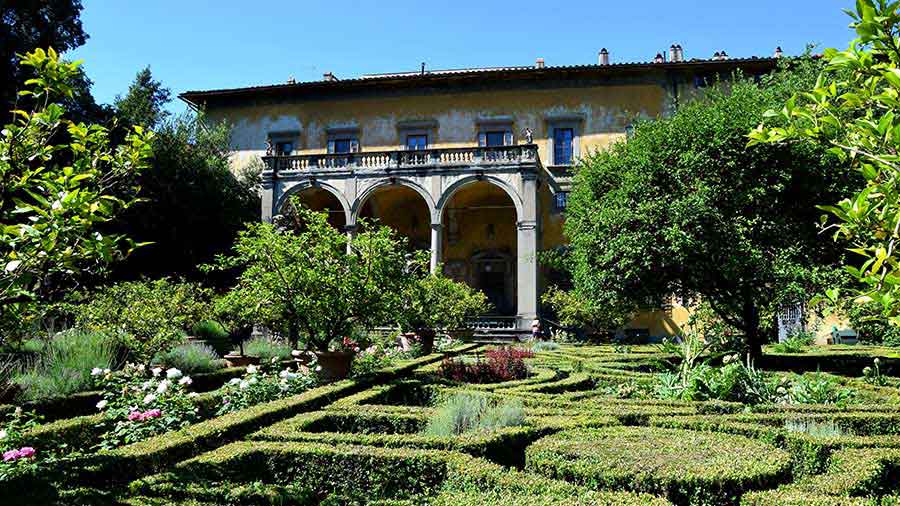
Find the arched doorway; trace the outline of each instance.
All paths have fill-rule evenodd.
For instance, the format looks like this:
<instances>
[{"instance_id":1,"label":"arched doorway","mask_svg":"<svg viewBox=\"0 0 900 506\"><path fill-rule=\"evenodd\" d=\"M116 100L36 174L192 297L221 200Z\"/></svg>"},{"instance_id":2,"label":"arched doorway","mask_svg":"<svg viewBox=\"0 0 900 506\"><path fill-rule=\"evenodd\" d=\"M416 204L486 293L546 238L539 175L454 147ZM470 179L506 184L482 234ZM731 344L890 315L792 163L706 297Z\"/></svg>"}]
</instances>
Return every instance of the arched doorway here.
<instances>
[{"instance_id":1,"label":"arched doorway","mask_svg":"<svg viewBox=\"0 0 900 506\"><path fill-rule=\"evenodd\" d=\"M474 181L458 189L443 206L441 219L443 238L442 258L445 274L484 292L492 305L494 314L505 316L515 315L517 310L516 283L517 227L517 212L515 204L505 190L488 181Z\"/></svg>"},{"instance_id":2,"label":"arched doorway","mask_svg":"<svg viewBox=\"0 0 900 506\"><path fill-rule=\"evenodd\" d=\"M279 213L290 219L294 216L293 207L293 202L298 201L303 207L316 211L328 213L328 221L331 225L340 230L344 230L347 224L346 212L341 202L332 192L320 187L309 186L291 194L291 198L286 198Z\"/></svg>"},{"instance_id":3,"label":"arched doorway","mask_svg":"<svg viewBox=\"0 0 900 506\"><path fill-rule=\"evenodd\" d=\"M429 250L431 245L431 212L428 204L421 194L410 187L398 184L380 186L365 196L357 211L358 217L367 220L376 220L380 224L391 228L401 237L406 238L411 249L418 250Z\"/></svg>"}]
</instances>

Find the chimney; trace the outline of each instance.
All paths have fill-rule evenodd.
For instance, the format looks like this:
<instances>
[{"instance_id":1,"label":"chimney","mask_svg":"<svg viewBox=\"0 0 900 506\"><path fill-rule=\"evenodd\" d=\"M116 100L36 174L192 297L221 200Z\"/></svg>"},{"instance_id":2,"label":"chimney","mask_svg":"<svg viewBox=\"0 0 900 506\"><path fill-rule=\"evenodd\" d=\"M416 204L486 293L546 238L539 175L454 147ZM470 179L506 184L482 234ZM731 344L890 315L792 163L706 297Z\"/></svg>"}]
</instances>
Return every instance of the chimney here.
<instances>
[{"instance_id":1,"label":"chimney","mask_svg":"<svg viewBox=\"0 0 900 506\"><path fill-rule=\"evenodd\" d=\"M656 57L654 59L654 63L659 64L664 63L664 58L662 54L663 53L657 53Z\"/></svg>"},{"instance_id":2,"label":"chimney","mask_svg":"<svg viewBox=\"0 0 900 506\"><path fill-rule=\"evenodd\" d=\"M677 62L678 60L678 55L676 45L672 44L669 49L669 58L668 58L670 62Z\"/></svg>"},{"instance_id":3,"label":"chimney","mask_svg":"<svg viewBox=\"0 0 900 506\"><path fill-rule=\"evenodd\" d=\"M608 50L606 48L602 48L599 53L599 65L609 65L610 63Z\"/></svg>"},{"instance_id":4,"label":"chimney","mask_svg":"<svg viewBox=\"0 0 900 506\"><path fill-rule=\"evenodd\" d=\"M327 72L323 74L323 80L329 82L338 81L338 78L331 72Z\"/></svg>"},{"instance_id":5,"label":"chimney","mask_svg":"<svg viewBox=\"0 0 900 506\"><path fill-rule=\"evenodd\" d=\"M774 58L782 58L783 56L783 52L781 47L779 46L780 47L776 47L774 54Z\"/></svg>"},{"instance_id":6,"label":"chimney","mask_svg":"<svg viewBox=\"0 0 900 506\"><path fill-rule=\"evenodd\" d=\"M684 52L682 46L679 44L676 45L676 49L677 61L679 62L683 62L685 61L684 56Z\"/></svg>"},{"instance_id":7,"label":"chimney","mask_svg":"<svg viewBox=\"0 0 900 506\"><path fill-rule=\"evenodd\" d=\"M537 58L535 63L535 67L540 69L545 67L545 63L544 58L539 58L541 57Z\"/></svg>"}]
</instances>

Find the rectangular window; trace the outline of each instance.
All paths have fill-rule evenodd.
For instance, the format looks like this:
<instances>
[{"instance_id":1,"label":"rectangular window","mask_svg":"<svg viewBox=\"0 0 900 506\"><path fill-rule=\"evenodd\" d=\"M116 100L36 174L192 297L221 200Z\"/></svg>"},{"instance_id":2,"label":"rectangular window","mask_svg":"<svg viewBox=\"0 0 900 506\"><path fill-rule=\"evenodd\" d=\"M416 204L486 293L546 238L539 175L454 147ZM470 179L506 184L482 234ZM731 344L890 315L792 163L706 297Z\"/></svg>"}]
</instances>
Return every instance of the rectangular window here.
<instances>
[{"instance_id":1,"label":"rectangular window","mask_svg":"<svg viewBox=\"0 0 900 506\"><path fill-rule=\"evenodd\" d=\"M560 191L562 192L557 192L554 196L554 200L556 211L561 212L565 210L567 206L568 196L568 192L564 192Z\"/></svg>"},{"instance_id":2,"label":"rectangular window","mask_svg":"<svg viewBox=\"0 0 900 506\"><path fill-rule=\"evenodd\" d=\"M359 144L357 139L353 138L335 138L337 139L330 140L328 144L328 148L329 153L335 153L337 154L359 152Z\"/></svg>"},{"instance_id":3,"label":"rectangular window","mask_svg":"<svg viewBox=\"0 0 900 506\"><path fill-rule=\"evenodd\" d=\"M406 144L407 150L423 150L427 149L427 135L423 134L416 134L414 135L407 135L406 140Z\"/></svg>"},{"instance_id":4,"label":"rectangular window","mask_svg":"<svg viewBox=\"0 0 900 506\"><path fill-rule=\"evenodd\" d=\"M488 131L484 133L485 141L485 145L488 147L503 146L505 145L506 131Z\"/></svg>"},{"instance_id":5,"label":"rectangular window","mask_svg":"<svg viewBox=\"0 0 900 506\"><path fill-rule=\"evenodd\" d=\"M275 142L275 154L278 156L288 156L292 154L293 150L293 142L287 141L281 142Z\"/></svg>"},{"instance_id":6,"label":"rectangular window","mask_svg":"<svg viewBox=\"0 0 900 506\"><path fill-rule=\"evenodd\" d=\"M554 165L571 165L573 162L573 154L574 132L574 128L554 128Z\"/></svg>"}]
</instances>

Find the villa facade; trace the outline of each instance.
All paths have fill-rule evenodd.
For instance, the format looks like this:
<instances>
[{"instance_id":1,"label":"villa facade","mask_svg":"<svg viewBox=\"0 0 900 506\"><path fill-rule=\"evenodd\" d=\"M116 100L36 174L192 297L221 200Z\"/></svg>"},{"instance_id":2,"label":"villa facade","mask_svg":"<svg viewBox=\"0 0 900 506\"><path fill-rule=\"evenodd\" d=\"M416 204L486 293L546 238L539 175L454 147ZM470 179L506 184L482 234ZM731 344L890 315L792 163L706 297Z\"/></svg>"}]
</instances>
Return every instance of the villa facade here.
<instances>
[{"instance_id":1,"label":"villa facade","mask_svg":"<svg viewBox=\"0 0 900 506\"><path fill-rule=\"evenodd\" d=\"M713 59L684 60L680 48L673 47L668 56L645 63L609 64L608 52L600 52L598 64L551 67L539 59L534 66L440 71L427 70L341 79L326 73L322 81L183 93L182 99L205 112L210 120L232 123L235 166L264 162L261 219L270 221L294 194L312 209L329 211L331 223L353 235L363 218L375 218L407 238L413 247L430 250L432 269L442 265L445 273L485 292L495 309L484 324L501 328L526 330L540 314L540 295L551 281L538 263L538 253L564 245L563 224L573 168L580 158L625 139L635 119L665 116L720 77L727 79L737 69L750 76L768 73L777 65L777 58L730 59L718 54ZM628 326L636 333L656 336L675 334L688 316L686 309L673 302L671 307L648 310Z\"/></svg>"}]
</instances>

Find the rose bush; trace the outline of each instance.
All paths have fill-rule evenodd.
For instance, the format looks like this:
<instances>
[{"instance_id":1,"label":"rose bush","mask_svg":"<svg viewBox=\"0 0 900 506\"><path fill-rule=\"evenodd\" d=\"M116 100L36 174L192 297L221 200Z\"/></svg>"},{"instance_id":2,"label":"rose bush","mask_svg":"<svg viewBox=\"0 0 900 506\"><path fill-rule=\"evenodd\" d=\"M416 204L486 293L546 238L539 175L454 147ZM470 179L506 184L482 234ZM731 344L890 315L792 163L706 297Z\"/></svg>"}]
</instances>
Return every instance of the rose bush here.
<instances>
[{"instance_id":1,"label":"rose bush","mask_svg":"<svg viewBox=\"0 0 900 506\"><path fill-rule=\"evenodd\" d=\"M97 403L97 408L104 413L103 424L105 429L98 447L102 449L110 449L133 443L161 433L182 428L199 420L199 413L191 398L198 394L187 392L192 382L190 376L184 376L180 370L172 368L165 371L161 368L148 369L143 365L127 364L123 370L115 373L97 369L91 371L103 388L102 400Z\"/></svg>"},{"instance_id":2,"label":"rose bush","mask_svg":"<svg viewBox=\"0 0 900 506\"><path fill-rule=\"evenodd\" d=\"M311 362L306 365L300 365L295 372L288 368L280 370L280 362L275 358L264 364L248 366L242 378L234 378L222 388L223 392L223 402L216 414L220 415L240 410L253 405L299 394L317 385L319 381L315 373L320 368L315 361L315 355L311 354Z\"/></svg>"}]
</instances>

